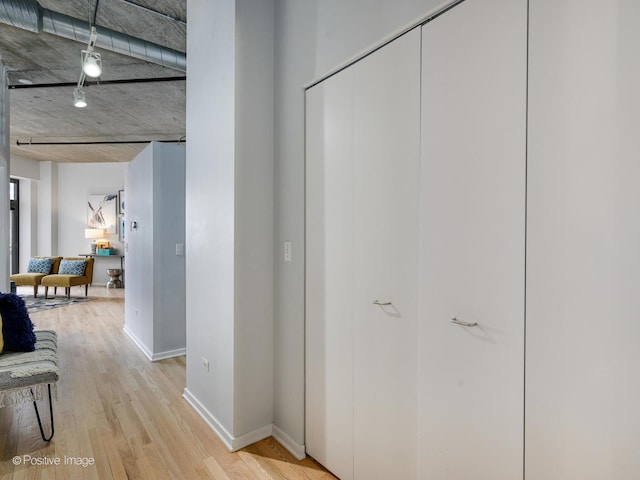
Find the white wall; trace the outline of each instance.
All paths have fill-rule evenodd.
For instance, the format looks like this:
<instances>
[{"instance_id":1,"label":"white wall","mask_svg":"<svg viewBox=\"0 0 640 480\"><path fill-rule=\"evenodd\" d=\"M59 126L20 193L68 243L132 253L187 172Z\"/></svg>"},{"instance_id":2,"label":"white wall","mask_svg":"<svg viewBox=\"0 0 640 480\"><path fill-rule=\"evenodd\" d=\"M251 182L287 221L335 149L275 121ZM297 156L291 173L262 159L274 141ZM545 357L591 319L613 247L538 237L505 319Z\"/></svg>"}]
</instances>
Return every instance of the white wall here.
<instances>
[{"instance_id":1,"label":"white wall","mask_svg":"<svg viewBox=\"0 0 640 480\"><path fill-rule=\"evenodd\" d=\"M40 162L35 160L25 159L21 157L16 156L12 156L11 161L11 177L18 177L26 179L39 180L40 178Z\"/></svg>"},{"instance_id":2,"label":"white wall","mask_svg":"<svg viewBox=\"0 0 640 480\"><path fill-rule=\"evenodd\" d=\"M53 181L52 185L56 187L57 195L52 194L44 199L40 198L39 207L50 198L53 205L60 206L52 209L52 220L57 223L57 237L53 237L51 252L46 252L41 250L43 255L51 253L63 256L76 256L80 253L89 253L91 240L84 238L84 230L87 226L87 196L94 194L116 194L124 188L124 179L128 163L61 163L52 165L56 167L57 173L57 181ZM120 258L99 258L95 260L93 285L106 285L109 279L106 273L106 268L120 268ZM123 246L118 240L118 234L104 236L119 253L123 253ZM47 234L46 223L39 222L38 234ZM41 183L46 191L46 187L43 174Z\"/></svg>"},{"instance_id":3,"label":"white wall","mask_svg":"<svg viewBox=\"0 0 640 480\"><path fill-rule=\"evenodd\" d=\"M640 33L640 3L632 0L615 2L537 0L530 2L527 271L526 480L574 480L627 479L640 477L640 417L637 410L640 399L637 369L640 355L637 344L640 336L638 283L640 234L638 136L640 129Z\"/></svg>"},{"instance_id":4,"label":"white wall","mask_svg":"<svg viewBox=\"0 0 640 480\"><path fill-rule=\"evenodd\" d=\"M144 149L131 161L126 175L125 190L127 197L126 219L127 269L127 282L126 289L127 299L125 303L125 332L132 337L144 353L150 358L153 353L153 297L155 265L153 259L154 224L153 219L153 148L148 146ZM140 227L133 231L131 225L135 221Z\"/></svg>"},{"instance_id":5,"label":"white wall","mask_svg":"<svg viewBox=\"0 0 640 480\"><path fill-rule=\"evenodd\" d=\"M271 425L273 416L273 114L273 88L274 0L246 0L236 2L236 100L235 229L235 315L236 319L235 338L236 374L235 389L236 407L233 429L238 436L265 425Z\"/></svg>"},{"instance_id":6,"label":"white wall","mask_svg":"<svg viewBox=\"0 0 640 480\"><path fill-rule=\"evenodd\" d=\"M127 300L125 304L125 330L152 361L185 353L185 257L176 253L176 244L184 244L185 220L184 193L185 147L152 142L131 161L126 179L127 205L126 213L127 227L126 235L127 251ZM131 229L130 224L135 221L137 229Z\"/></svg>"},{"instance_id":7,"label":"white wall","mask_svg":"<svg viewBox=\"0 0 640 480\"><path fill-rule=\"evenodd\" d=\"M234 314L234 208L235 186L234 176L235 68L235 1L188 0L187 53L188 70L187 85L186 128L189 139L186 152L186 217L187 363L186 394L200 402L201 408L209 412L209 420L220 434L231 434L233 424ZM205 371L199 364L201 357L209 359L209 372ZM204 57L208 61L193 61Z\"/></svg>"},{"instance_id":8,"label":"white wall","mask_svg":"<svg viewBox=\"0 0 640 480\"><path fill-rule=\"evenodd\" d=\"M177 253L177 245L185 243L185 147L181 145L164 144L152 142L154 160L153 217L155 235L153 241L154 262L159 266L154 273L153 285L154 297L154 354L158 356L175 355L179 352L183 354L186 347L185 305L186 299L185 276L185 256Z\"/></svg>"},{"instance_id":9,"label":"white wall","mask_svg":"<svg viewBox=\"0 0 640 480\"><path fill-rule=\"evenodd\" d=\"M304 213L304 102L303 87L409 25L423 18L446 3L439 0L399 0L391 2L383 0L322 0L301 2L297 0L278 0L276 12L276 41L274 209L275 213L274 236L275 267L274 272L274 424L295 443L301 446L304 442ZM284 240L293 241L293 262L283 262L282 249Z\"/></svg>"},{"instance_id":10,"label":"white wall","mask_svg":"<svg viewBox=\"0 0 640 480\"><path fill-rule=\"evenodd\" d=\"M253 0L189 0L187 129L186 215L187 261L187 386L185 396L218 432L232 449L271 433L273 406L273 104L273 1ZM203 357L209 360L209 372L203 369L200 362Z\"/></svg>"}]
</instances>

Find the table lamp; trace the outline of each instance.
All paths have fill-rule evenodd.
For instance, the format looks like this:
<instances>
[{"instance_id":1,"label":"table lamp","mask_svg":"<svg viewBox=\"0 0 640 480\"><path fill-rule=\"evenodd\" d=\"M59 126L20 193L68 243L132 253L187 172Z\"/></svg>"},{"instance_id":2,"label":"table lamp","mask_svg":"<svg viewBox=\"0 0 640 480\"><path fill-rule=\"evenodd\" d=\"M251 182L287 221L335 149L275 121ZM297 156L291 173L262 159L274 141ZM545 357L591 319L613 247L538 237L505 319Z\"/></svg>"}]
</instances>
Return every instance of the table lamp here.
<instances>
[{"instance_id":1,"label":"table lamp","mask_svg":"<svg viewBox=\"0 0 640 480\"><path fill-rule=\"evenodd\" d=\"M104 236L104 229L96 228L88 228L84 230L86 239L92 239L90 246L91 250L91 254L96 254L97 245L96 240Z\"/></svg>"}]
</instances>

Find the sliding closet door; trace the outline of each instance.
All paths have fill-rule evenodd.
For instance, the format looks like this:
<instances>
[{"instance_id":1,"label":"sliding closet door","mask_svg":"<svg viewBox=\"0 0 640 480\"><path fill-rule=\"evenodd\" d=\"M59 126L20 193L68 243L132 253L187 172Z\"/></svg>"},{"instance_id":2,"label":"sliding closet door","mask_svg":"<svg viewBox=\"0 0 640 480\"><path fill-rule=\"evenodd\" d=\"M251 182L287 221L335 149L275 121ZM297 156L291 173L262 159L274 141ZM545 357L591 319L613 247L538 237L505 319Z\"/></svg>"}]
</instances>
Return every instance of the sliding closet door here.
<instances>
[{"instance_id":1,"label":"sliding closet door","mask_svg":"<svg viewBox=\"0 0 640 480\"><path fill-rule=\"evenodd\" d=\"M526 64L527 0L467 0L423 27L422 86L422 114L420 342L421 346L419 450L421 480L515 480L523 476L525 190Z\"/></svg>"},{"instance_id":2,"label":"sliding closet door","mask_svg":"<svg viewBox=\"0 0 640 480\"><path fill-rule=\"evenodd\" d=\"M354 233L355 237L354 404L355 478L363 480L415 479L417 467L416 445L418 357L418 232L420 137L420 29L415 29L355 65L354 125L355 201Z\"/></svg>"},{"instance_id":3,"label":"sliding closet door","mask_svg":"<svg viewBox=\"0 0 640 480\"><path fill-rule=\"evenodd\" d=\"M640 478L640 346L640 204L638 140L640 129L640 2L634 1L606 2L587 0L576 3L538 0L531 1L528 227L527 256L527 323L526 480L623 480Z\"/></svg>"},{"instance_id":4,"label":"sliding closet door","mask_svg":"<svg viewBox=\"0 0 640 480\"><path fill-rule=\"evenodd\" d=\"M353 479L353 339L354 297L353 172L353 70L346 70L306 91L306 441L306 452L344 480Z\"/></svg>"}]
</instances>

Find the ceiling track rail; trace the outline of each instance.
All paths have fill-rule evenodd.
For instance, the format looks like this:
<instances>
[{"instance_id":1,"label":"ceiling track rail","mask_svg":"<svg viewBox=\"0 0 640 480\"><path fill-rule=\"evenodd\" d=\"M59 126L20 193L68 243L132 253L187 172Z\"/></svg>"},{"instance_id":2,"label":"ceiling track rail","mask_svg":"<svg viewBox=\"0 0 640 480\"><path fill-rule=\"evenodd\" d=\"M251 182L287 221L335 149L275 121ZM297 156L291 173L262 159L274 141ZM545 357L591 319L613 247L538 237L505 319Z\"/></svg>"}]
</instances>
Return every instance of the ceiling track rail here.
<instances>
[{"instance_id":1,"label":"ceiling track rail","mask_svg":"<svg viewBox=\"0 0 640 480\"><path fill-rule=\"evenodd\" d=\"M173 76L171 77L158 77L150 78L128 79L110 80L86 81L85 79L84 86L117 85L120 84L138 84L164 82L169 82L186 81L186 76ZM72 87L76 87L78 82L53 82L51 83L25 84L16 84L8 85L7 88L11 90L16 89L45 88Z\"/></svg>"},{"instance_id":2,"label":"ceiling track rail","mask_svg":"<svg viewBox=\"0 0 640 480\"><path fill-rule=\"evenodd\" d=\"M163 143L172 143L181 144L186 143L186 137L175 140L141 140L111 141L68 141L46 142L31 141L23 142L16 140L16 146L61 146L84 145L103 145L126 144L147 144L152 142Z\"/></svg>"}]
</instances>

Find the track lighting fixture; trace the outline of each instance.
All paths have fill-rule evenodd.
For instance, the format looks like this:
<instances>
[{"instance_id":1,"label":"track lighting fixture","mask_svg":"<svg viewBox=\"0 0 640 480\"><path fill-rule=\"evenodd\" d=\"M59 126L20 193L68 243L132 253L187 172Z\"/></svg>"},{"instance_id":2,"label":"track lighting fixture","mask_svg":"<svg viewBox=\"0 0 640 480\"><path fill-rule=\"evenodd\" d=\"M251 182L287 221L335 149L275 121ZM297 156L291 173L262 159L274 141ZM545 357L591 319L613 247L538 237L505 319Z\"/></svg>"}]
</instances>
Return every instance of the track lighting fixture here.
<instances>
[{"instance_id":1,"label":"track lighting fixture","mask_svg":"<svg viewBox=\"0 0 640 480\"><path fill-rule=\"evenodd\" d=\"M82 50L83 64L83 70L87 77L97 78L102 74L101 56L99 53Z\"/></svg>"},{"instance_id":2,"label":"track lighting fixture","mask_svg":"<svg viewBox=\"0 0 640 480\"><path fill-rule=\"evenodd\" d=\"M102 72L101 55L93 51L97 37L97 32L95 26L92 26L91 29L89 43L87 49L81 51L81 67L82 67L77 85L74 91L74 106L81 108L87 106L86 96L83 87L86 76L94 78L99 77Z\"/></svg>"},{"instance_id":3,"label":"track lighting fixture","mask_svg":"<svg viewBox=\"0 0 640 480\"><path fill-rule=\"evenodd\" d=\"M80 87L76 87L74 90L74 106L80 108L86 107L87 105L85 92Z\"/></svg>"}]
</instances>

